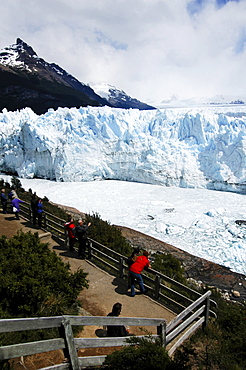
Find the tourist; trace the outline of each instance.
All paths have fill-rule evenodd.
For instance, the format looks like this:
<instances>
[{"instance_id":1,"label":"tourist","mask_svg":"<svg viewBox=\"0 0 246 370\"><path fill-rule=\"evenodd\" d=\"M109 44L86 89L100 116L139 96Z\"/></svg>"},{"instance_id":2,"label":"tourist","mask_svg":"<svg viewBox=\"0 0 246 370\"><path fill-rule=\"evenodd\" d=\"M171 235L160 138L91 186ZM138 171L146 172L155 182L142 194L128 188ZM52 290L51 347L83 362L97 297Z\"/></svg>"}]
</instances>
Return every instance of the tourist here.
<instances>
[{"instance_id":1,"label":"tourist","mask_svg":"<svg viewBox=\"0 0 246 370\"><path fill-rule=\"evenodd\" d=\"M11 202L13 208L13 212L15 215L17 220L21 219L19 217L20 207L20 203L25 203L25 202L21 200L16 197L13 197L12 201Z\"/></svg>"},{"instance_id":2,"label":"tourist","mask_svg":"<svg viewBox=\"0 0 246 370\"><path fill-rule=\"evenodd\" d=\"M85 259L86 255L87 237L87 233L88 229L91 224L90 221L87 226L82 219L78 219L78 224L75 229L75 235L78 240L79 244L78 253L78 257L84 259Z\"/></svg>"},{"instance_id":3,"label":"tourist","mask_svg":"<svg viewBox=\"0 0 246 370\"><path fill-rule=\"evenodd\" d=\"M37 209L38 225L40 229L42 226L42 221L44 209L43 208L42 199L39 199L37 203Z\"/></svg>"},{"instance_id":4,"label":"tourist","mask_svg":"<svg viewBox=\"0 0 246 370\"><path fill-rule=\"evenodd\" d=\"M108 325L107 328L107 336L110 337L117 337L128 336L130 335L128 330L126 329L124 325ZM120 315L122 307L122 304L118 302L113 305L112 310L107 316L116 316L118 317Z\"/></svg>"},{"instance_id":5,"label":"tourist","mask_svg":"<svg viewBox=\"0 0 246 370\"><path fill-rule=\"evenodd\" d=\"M1 201L3 212L3 214L7 214L7 196L5 194L5 189L2 189L1 192Z\"/></svg>"},{"instance_id":6,"label":"tourist","mask_svg":"<svg viewBox=\"0 0 246 370\"><path fill-rule=\"evenodd\" d=\"M69 251L72 252L75 250L74 247L76 241L75 234L75 226L73 218L70 215L68 219L68 220L64 225L66 229L68 235Z\"/></svg>"},{"instance_id":7,"label":"tourist","mask_svg":"<svg viewBox=\"0 0 246 370\"><path fill-rule=\"evenodd\" d=\"M12 188L8 194L8 198L10 199L10 201L14 198L12 197L18 198L18 196L15 188L13 188L13 190Z\"/></svg>"},{"instance_id":8,"label":"tourist","mask_svg":"<svg viewBox=\"0 0 246 370\"><path fill-rule=\"evenodd\" d=\"M35 191L31 198L31 204L32 214L33 224L36 225L37 213L37 206L38 200L36 196L36 195Z\"/></svg>"},{"instance_id":9,"label":"tourist","mask_svg":"<svg viewBox=\"0 0 246 370\"><path fill-rule=\"evenodd\" d=\"M140 248L138 247L136 248L134 248L133 252L131 254L127 259L128 270L129 269L130 269L130 267L136 260L140 252ZM128 290L131 286L130 280L131 282L130 275L130 270L128 272Z\"/></svg>"},{"instance_id":10,"label":"tourist","mask_svg":"<svg viewBox=\"0 0 246 370\"><path fill-rule=\"evenodd\" d=\"M142 256L138 256L129 269L130 270L131 288L131 297L134 297L136 293L135 292L135 282L136 280L139 286L140 290L140 292L143 294L147 293L147 289L144 287L143 278L141 274L141 273L144 269L151 268L150 262L148 258L149 254L147 251L144 251Z\"/></svg>"}]
</instances>

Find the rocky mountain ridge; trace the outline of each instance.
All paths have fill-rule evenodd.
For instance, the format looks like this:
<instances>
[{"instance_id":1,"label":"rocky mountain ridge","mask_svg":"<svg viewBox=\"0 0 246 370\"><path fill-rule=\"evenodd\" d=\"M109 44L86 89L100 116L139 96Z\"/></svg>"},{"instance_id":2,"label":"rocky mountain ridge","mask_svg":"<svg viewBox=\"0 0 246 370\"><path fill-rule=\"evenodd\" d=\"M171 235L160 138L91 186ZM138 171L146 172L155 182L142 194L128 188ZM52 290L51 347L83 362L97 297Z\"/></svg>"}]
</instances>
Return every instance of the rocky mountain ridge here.
<instances>
[{"instance_id":1,"label":"rocky mountain ridge","mask_svg":"<svg viewBox=\"0 0 246 370\"><path fill-rule=\"evenodd\" d=\"M120 99L117 100L117 104L114 105L114 101L111 102L97 94L91 87L81 82L67 72L58 65L54 63L49 63L38 56L32 47L19 38L17 38L16 43L0 50L0 111L4 108L13 111L27 107L30 107L36 114L43 114L50 108L56 109L59 107L70 107L100 106L109 106L114 107L148 109L152 108L134 99L131 105L131 98L128 99L128 106L125 106L125 98L120 104Z\"/></svg>"}]
</instances>

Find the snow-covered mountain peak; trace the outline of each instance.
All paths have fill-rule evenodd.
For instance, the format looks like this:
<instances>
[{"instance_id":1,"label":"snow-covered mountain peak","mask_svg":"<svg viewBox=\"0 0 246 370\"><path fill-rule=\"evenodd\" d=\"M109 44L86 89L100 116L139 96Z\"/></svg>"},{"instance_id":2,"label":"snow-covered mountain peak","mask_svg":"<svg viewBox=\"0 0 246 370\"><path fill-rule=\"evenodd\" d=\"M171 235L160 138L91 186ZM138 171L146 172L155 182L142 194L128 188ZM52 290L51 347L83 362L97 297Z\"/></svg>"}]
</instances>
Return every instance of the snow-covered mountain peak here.
<instances>
[{"instance_id":1,"label":"snow-covered mountain peak","mask_svg":"<svg viewBox=\"0 0 246 370\"><path fill-rule=\"evenodd\" d=\"M97 94L104 98L117 97L125 98L125 100L130 98L130 96L125 93L122 89L119 89L112 85L107 83L101 83L99 84L91 84L91 86Z\"/></svg>"},{"instance_id":2,"label":"snow-covered mountain peak","mask_svg":"<svg viewBox=\"0 0 246 370\"><path fill-rule=\"evenodd\" d=\"M36 113L40 114L44 113L50 108L56 109L59 107L77 107L90 105L93 106L101 106L108 105L107 101L103 99L98 95L88 86L79 81L55 63L49 63L38 56L32 47L18 37L16 43L5 48L0 51L0 111L4 108L11 110L21 109L27 107L31 107Z\"/></svg>"},{"instance_id":3,"label":"snow-covered mountain peak","mask_svg":"<svg viewBox=\"0 0 246 370\"><path fill-rule=\"evenodd\" d=\"M117 90L115 86L105 83L97 83L99 84L93 83L88 84L90 85L97 94L106 99L108 99L110 96L110 91L113 90Z\"/></svg>"},{"instance_id":4,"label":"snow-covered mountain peak","mask_svg":"<svg viewBox=\"0 0 246 370\"><path fill-rule=\"evenodd\" d=\"M49 108L68 107L93 106L103 106L107 105L118 108L134 108L144 110L155 109L154 107L132 98L123 91L106 84L102 88L97 87L100 91L99 95L90 86L78 80L55 63L49 63L38 56L31 46L18 37L16 43L0 50L0 111L4 108L13 110L30 107L38 114L46 112Z\"/></svg>"},{"instance_id":5,"label":"snow-covered mountain peak","mask_svg":"<svg viewBox=\"0 0 246 370\"><path fill-rule=\"evenodd\" d=\"M16 43L4 48L4 49L0 50L0 64L7 66L15 67L19 69L26 69L30 71L31 71L30 65L29 67L27 61L28 60L35 59L35 63L39 59L32 47L27 44L22 40L19 38L17 38Z\"/></svg>"},{"instance_id":6,"label":"snow-covered mountain peak","mask_svg":"<svg viewBox=\"0 0 246 370\"><path fill-rule=\"evenodd\" d=\"M37 73L38 70L43 69L49 70L54 72L54 73L62 76L65 75L70 76L67 72L57 65L53 63L47 63L44 59L40 58L30 45L29 45L21 39L17 37L16 43L4 48L4 49L0 50L0 64L4 65L8 67L10 66L16 68L26 70L32 72Z\"/></svg>"},{"instance_id":7,"label":"snow-covered mountain peak","mask_svg":"<svg viewBox=\"0 0 246 370\"><path fill-rule=\"evenodd\" d=\"M13 44L12 47L14 49L16 48L19 52L20 53L28 53L29 57L30 56L38 57L36 53L31 46L24 42L22 39L18 38L17 37L16 44Z\"/></svg>"},{"instance_id":8,"label":"snow-covered mountain peak","mask_svg":"<svg viewBox=\"0 0 246 370\"><path fill-rule=\"evenodd\" d=\"M119 89L112 85L105 83L100 83L96 84L92 83L90 85L93 90L100 96L108 101L110 105L114 107L121 108L136 108L142 110L155 109L153 106L143 103L138 100L134 98L132 98L123 91L124 90Z\"/></svg>"}]
</instances>

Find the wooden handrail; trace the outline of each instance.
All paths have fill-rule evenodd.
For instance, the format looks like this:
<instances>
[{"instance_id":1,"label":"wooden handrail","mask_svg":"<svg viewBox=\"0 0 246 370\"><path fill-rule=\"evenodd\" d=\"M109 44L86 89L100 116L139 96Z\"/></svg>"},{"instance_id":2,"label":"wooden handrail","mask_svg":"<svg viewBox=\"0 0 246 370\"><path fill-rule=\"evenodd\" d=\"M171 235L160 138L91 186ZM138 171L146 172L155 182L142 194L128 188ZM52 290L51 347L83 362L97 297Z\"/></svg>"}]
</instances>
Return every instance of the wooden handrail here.
<instances>
[{"instance_id":1,"label":"wooden handrail","mask_svg":"<svg viewBox=\"0 0 246 370\"><path fill-rule=\"evenodd\" d=\"M179 323L198 306L211 295L211 291L207 291L205 294L200 297L194 302L184 310L171 321L167 326L167 333L168 333Z\"/></svg>"},{"instance_id":2,"label":"wooden handrail","mask_svg":"<svg viewBox=\"0 0 246 370\"><path fill-rule=\"evenodd\" d=\"M71 365L73 369L77 369L78 364L77 351L78 348L86 348L90 347L94 348L112 346L121 346L126 344L127 337L109 338L110 337L98 338L73 338L72 326L83 326L87 325L94 326L115 325L146 326L151 326L156 327L156 333L155 337L163 335L163 331L157 328L166 324L165 319L124 317L96 316L97 317L89 316L75 316L63 315L65 316L47 317L21 318L19 319L4 319L0 320L1 333L28 330L38 330L46 328L59 328L60 338L57 338L32 342L17 344L7 345L0 347L0 360L5 360L13 358L51 351L61 349L69 353Z\"/></svg>"},{"instance_id":3,"label":"wooden handrail","mask_svg":"<svg viewBox=\"0 0 246 370\"><path fill-rule=\"evenodd\" d=\"M168 345L172 345L168 351L170 356L180 344L200 326L206 323L206 317L208 314L206 307L206 303L210 296L211 292L207 292L200 297L175 318L166 326L166 320L158 318L113 317L111 316L72 316L68 315L51 317L43 317L8 319L0 319L0 329L1 333L28 330L37 330L57 327L61 336L57 338L26 343L7 345L0 347L0 360L3 360L61 349L64 351L64 357L67 357L69 362L66 367L64 364L55 365L55 369L68 369L79 370L82 365L84 367L102 365L105 356L78 357L77 352L78 348L90 348L115 347L129 344L126 337L116 337L112 338L108 337L98 338L74 338L72 330L73 326L89 326L121 325L138 326L142 327L149 326L156 327L157 332L151 336L155 339L159 337L164 348ZM45 369L54 370L54 365ZM177 342L173 340L181 334ZM144 338L142 334L139 338Z\"/></svg>"}]
</instances>

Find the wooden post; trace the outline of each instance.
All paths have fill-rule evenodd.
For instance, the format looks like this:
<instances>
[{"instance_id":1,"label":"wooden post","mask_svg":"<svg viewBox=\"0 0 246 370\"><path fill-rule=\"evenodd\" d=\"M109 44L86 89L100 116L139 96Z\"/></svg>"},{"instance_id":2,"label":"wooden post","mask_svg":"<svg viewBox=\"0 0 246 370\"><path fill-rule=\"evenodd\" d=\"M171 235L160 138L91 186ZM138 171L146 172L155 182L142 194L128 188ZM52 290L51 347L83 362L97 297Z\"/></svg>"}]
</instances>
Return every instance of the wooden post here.
<instances>
[{"instance_id":1,"label":"wooden post","mask_svg":"<svg viewBox=\"0 0 246 370\"><path fill-rule=\"evenodd\" d=\"M67 249L69 246L68 237L68 233L66 228L64 225L64 236L65 234L64 241L64 245Z\"/></svg>"},{"instance_id":2,"label":"wooden post","mask_svg":"<svg viewBox=\"0 0 246 370\"><path fill-rule=\"evenodd\" d=\"M164 322L158 326L157 327L157 333L159 336L161 341L161 345L165 348L166 348L166 321L162 321Z\"/></svg>"},{"instance_id":3,"label":"wooden post","mask_svg":"<svg viewBox=\"0 0 246 370\"><path fill-rule=\"evenodd\" d=\"M65 342L66 348L64 352L65 357L67 357L69 361L70 367L71 370L78 370L80 369L79 364L77 352L75 345L73 333L72 328L70 322L70 320L66 319L62 321L63 335Z\"/></svg>"},{"instance_id":4,"label":"wooden post","mask_svg":"<svg viewBox=\"0 0 246 370\"><path fill-rule=\"evenodd\" d=\"M92 258L92 243L89 239L88 244L88 260L91 260Z\"/></svg>"},{"instance_id":5,"label":"wooden post","mask_svg":"<svg viewBox=\"0 0 246 370\"><path fill-rule=\"evenodd\" d=\"M48 223L47 218L45 212L43 216L44 224L44 228L47 230Z\"/></svg>"},{"instance_id":6,"label":"wooden post","mask_svg":"<svg viewBox=\"0 0 246 370\"><path fill-rule=\"evenodd\" d=\"M124 271L123 272L124 268L124 261L122 257L121 257L119 261L119 276L122 280L123 279Z\"/></svg>"},{"instance_id":7,"label":"wooden post","mask_svg":"<svg viewBox=\"0 0 246 370\"><path fill-rule=\"evenodd\" d=\"M155 298L158 299L159 299L160 287L160 276L158 275L156 275L155 280Z\"/></svg>"},{"instance_id":8,"label":"wooden post","mask_svg":"<svg viewBox=\"0 0 246 370\"><path fill-rule=\"evenodd\" d=\"M204 331L205 327L207 327L209 318L210 301L210 294L207 298L206 296L205 305L205 310L204 312L205 320L202 327Z\"/></svg>"},{"instance_id":9,"label":"wooden post","mask_svg":"<svg viewBox=\"0 0 246 370\"><path fill-rule=\"evenodd\" d=\"M32 209L29 205L29 220L32 221L33 219Z\"/></svg>"}]
</instances>

